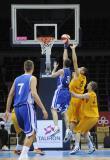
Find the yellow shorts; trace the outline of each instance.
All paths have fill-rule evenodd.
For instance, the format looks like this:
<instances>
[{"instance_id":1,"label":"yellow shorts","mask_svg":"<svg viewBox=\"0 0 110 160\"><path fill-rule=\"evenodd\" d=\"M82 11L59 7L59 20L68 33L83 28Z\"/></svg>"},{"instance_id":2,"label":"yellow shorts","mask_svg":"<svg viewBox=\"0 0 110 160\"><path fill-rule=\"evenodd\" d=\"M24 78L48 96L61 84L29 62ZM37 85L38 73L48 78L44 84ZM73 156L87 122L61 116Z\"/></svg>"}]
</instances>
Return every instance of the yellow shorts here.
<instances>
[{"instance_id":1,"label":"yellow shorts","mask_svg":"<svg viewBox=\"0 0 110 160\"><path fill-rule=\"evenodd\" d=\"M67 111L69 122L77 122L81 119L82 115L81 113L82 111L81 106L82 100L74 97L72 97L70 102L70 106L69 106Z\"/></svg>"},{"instance_id":2,"label":"yellow shorts","mask_svg":"<svg viewBox=\"0 0 110 160\"><path fill-rule=\"evenodd\" d=\"M86 133L95 126L98 121L98 118L92 117L83 117L75 128L74 127L74 132L79 133L85 134Z\"/></svg>"},{"instance_id":3,"label":"yellow shorts","mask_svg":"<svg viewBox=\"0 0 110 160\"><path fill-rule=\"evenodd\" d=\"M13 108L12 115L12 120L16 133L18 134L23 130L19 127L18 123L14 109Z\"/></svg>"}]
</instances>

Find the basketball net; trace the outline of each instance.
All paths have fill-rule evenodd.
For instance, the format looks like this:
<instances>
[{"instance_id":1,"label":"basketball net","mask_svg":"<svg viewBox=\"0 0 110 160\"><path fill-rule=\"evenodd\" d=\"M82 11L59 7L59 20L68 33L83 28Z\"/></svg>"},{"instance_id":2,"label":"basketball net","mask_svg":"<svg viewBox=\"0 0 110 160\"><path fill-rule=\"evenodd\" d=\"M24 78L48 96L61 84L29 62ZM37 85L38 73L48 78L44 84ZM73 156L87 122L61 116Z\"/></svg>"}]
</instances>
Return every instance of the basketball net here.
<instances>
[{"instance_id":1,"label":"basketball net","mask_svg":"<svg viewBox=\"0 0 110 160\"><path fill-rule=\"evenodd\" d=\"M45 64L46 64L45 74L46 78L47 76L48 78L51 73L51 50L54 43L54 37L48 36L44 37L39 37L38 39L40 43L41 47L41 51L42 55L46 55L46 60Z\"/></svg>"}]
</instances>

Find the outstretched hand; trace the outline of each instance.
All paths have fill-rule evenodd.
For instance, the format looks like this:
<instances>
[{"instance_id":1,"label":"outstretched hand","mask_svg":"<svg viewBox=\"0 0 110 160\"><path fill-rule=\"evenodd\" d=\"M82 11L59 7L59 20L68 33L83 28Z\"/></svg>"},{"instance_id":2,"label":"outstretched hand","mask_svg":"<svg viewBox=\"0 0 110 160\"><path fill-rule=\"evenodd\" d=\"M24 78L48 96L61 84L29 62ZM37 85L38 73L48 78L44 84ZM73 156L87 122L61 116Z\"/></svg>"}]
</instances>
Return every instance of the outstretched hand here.
<instances>
[{"instance_id":1,"label":"outstretched hand","mask_svg":"<svg viewBox=\"0 0 110 160\"><path fill-rule=\"evenodd\" d=\"M4 115L4 118L6 122L7 122L10 116L10 114L7 110Z\"/></svg>"},{"instance_id":2,"label":"outstretched hand","mask_svg":"<svg viewBox=\"0 0 110 160\"><path fill-rule=\"evenodd\" d=\"M46 110L45 111L44 109L43 114L44 119L48 119L48 114Z\"/></svg>"},{"instance_id":3,"label":"outstretched hand","mask_svg":"<svg viewBox=\"0 0 110 160\"><path fill-rule=\"evenodd\" d=\"M77 44L74 44L70 45L71 50L72 49L75 49L77 46Z\"/></svg>"}]
</instances>

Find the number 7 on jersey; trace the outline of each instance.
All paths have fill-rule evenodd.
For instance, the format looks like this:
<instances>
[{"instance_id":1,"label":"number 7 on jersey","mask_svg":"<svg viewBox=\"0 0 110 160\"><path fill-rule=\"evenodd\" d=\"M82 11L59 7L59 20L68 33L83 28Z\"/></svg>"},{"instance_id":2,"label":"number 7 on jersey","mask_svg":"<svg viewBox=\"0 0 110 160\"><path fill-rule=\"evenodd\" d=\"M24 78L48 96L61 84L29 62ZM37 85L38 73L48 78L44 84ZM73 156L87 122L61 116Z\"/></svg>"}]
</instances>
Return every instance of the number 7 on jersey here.
<instances>
[{"instance_id":1,"label":"number 7 on jersey","mask_svg":"<svg viewBox=\"0 0 110 160\"><path fill-rule=\"evenodd\" d=\"M20 95L23 87L24 85L24 83L20 83L18 84L19 90L18 94Z\"/></svg>"}]
</instances>

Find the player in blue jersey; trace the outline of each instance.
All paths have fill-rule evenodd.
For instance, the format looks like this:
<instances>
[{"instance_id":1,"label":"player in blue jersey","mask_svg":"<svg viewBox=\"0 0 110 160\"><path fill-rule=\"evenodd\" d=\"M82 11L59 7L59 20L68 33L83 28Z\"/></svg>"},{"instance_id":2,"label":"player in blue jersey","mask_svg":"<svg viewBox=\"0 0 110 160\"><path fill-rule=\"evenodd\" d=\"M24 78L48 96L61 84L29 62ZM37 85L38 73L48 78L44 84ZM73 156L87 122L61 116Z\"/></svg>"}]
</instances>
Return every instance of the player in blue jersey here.
<instances>
[{"instance_id":1,"label":"player in blue jersey","mask_svg":"<svg viewBox=\"0 0 110 160\"><path fill-rule=\"evenodd\" d=\"M63 68L58 70L57 72L58 63L54 63L54 68L52 72L52 77L58 77L57 85L57 89L55 91L54 96L52 101L51 110L53 118L54 124L55 125L54 130L52 135L53 135L57 134L60 130L58 126L58 113L56 112L60 112L64 118L66 128L66 132L64 140L65 142L65 139L68 135L70 131L69 126L68 118L67 113L67 109L69 105L70 99L71 98L69 90L69 85L71 78L71 73L70 68L71 62L69 58L68 60L67 48L68 47L64 45L63 62Z\"/></svg>"},{"instance_id":2,"label":"player in blue jersey","mask_svg":"<svg viewBox=\"0 0 110 160\"><path fill-rule=\"evenodd\" d=\"M34 70L34 64L32 61L28 60L24 62L24 69L25 73L22 75L16 78L13 84L7 99L6 115L8 116L12 102L13 96L14 98L14 107L17 119L19 126L24 132L26 135L23 148L21 154L19 158L19 160L28 160L28 152L31 145L35 137L36 129L36 117L34 109L34 101L41 109L46 120L48 118L48 114L37 93L36 87L37 85L37 81L36 77L32 75L32 74Z\"/></svg>"}]
</instances>

